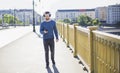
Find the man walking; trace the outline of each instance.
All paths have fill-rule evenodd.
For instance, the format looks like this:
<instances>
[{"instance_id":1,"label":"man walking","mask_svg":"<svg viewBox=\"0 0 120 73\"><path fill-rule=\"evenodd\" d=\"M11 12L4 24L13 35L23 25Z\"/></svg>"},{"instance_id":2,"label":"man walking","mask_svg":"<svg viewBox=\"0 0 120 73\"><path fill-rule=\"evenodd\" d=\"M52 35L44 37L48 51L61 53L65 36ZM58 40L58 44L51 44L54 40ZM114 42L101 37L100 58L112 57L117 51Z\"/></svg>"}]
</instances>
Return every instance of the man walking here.
<instances>
[{"instance_id":1,"label":"man walking","mask_svg":"<svg viewBox=\"0 0 120 73\"><path fill-rule=\"evenodd\" d=\"M49 11L46 11L43 16L44 16L45 20L45 21L42 22L40 26L40 33L43 34L43 41L45 53L46 67L47 68L49 68L49 48L51 52L51 58L53 65L55 65L54 54L55 53L54 46L55 46L54 41L54 33L56 38L56 43L58 40L58 34L56 26L56 22L50 19L51 15Z\"/></svg>"}]
</instances>

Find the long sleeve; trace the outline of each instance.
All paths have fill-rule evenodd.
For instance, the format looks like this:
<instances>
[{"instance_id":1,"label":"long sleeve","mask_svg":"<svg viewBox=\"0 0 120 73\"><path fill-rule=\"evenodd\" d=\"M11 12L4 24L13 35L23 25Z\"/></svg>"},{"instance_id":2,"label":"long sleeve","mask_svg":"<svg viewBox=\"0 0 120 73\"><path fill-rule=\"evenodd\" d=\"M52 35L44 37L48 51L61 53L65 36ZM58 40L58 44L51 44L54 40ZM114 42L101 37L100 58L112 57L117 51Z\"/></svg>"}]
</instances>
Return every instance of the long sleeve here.
<instances>
[{"instance_id":1,"label":"long sleeve","mask_svg":"<svg viewBox=\"0 0 120 73\"><path fill-rule=\"evenodd\" d=\"M58 38L58 33L56 25L56 22L54 26L54 31L56 38L57 40Z\"/></svg>"},{"instance_id":2,"label":"long sleeve","mask_svg":"<svg viewBox=\"0 0 120 73\"><path fill-rule=\"evenodd\" d=\"M44 34L44 30L43 25L41 22L40 29L40 33L43 34Z\"/></svg>"}]
</instances>

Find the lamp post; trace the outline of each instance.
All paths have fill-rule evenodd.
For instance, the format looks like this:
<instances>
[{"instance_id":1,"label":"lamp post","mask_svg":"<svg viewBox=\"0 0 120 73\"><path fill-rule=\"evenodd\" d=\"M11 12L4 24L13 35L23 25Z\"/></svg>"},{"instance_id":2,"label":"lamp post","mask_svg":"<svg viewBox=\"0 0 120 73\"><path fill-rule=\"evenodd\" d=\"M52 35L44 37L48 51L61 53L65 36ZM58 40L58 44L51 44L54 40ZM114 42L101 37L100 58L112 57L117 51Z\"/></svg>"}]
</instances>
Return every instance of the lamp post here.
<instances>
[{"instance_id":1,"label":"lamp post","mask_svg":"<svg viewBox=\"0 0 120 73\"><path fill-rule=\"evenodd\" d=\"M35 16L34 5L34 3L35 5L34 0L33 1L33 32L36 32L35 27Z\"/></svg>"},{"instance_id":2,"label":"lamp post","mask_svg":"<svg viewBox=\"0 0 120 73\"><path fill-rule=\"evenodd\" d=\"M35 27L35 1L33 0L33 32L36 32ZM40 0L39 1L40 3Z\"/></svg>"}]
</instances>

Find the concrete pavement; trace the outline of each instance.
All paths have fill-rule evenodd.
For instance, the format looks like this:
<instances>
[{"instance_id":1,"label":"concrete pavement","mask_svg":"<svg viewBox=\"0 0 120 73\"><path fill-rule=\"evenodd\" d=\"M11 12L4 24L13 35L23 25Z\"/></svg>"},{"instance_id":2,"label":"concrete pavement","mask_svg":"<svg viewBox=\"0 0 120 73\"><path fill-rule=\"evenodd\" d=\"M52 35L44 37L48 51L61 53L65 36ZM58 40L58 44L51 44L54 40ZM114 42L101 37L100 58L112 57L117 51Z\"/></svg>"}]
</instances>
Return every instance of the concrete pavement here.
<instances>
[{"instance_id":1,"label":"concrete pavement","mask_svg":"<svg viewBox=\"0 0 120 73\"><path fill-rule=\"evenodd\" d=\"M28 26L24 27L19 27L13 28L2 30L0 30L0 47L2 47L12 42L12 41L16 41L14 40L18 39L28 33L32 31L32 27Z\"/></svg>"},{"instance_id":2,"label":"concrete pavement","mask_svg":"<svg viewBox=\"0 0 120 73\"><path fill-rule=\"evenodd\" d=\"M52 66L51 60L50 63L50 69L46 69L45 66L44 55L44 51L43 47L42 38L38 37L35 33L31 32L31 33L25 35L24 37L20 38L17 40L1 48L0 49L0 73L87 73L85 72L84 72L81 66L78 62L80 62L77 59L73 58L73 55L69 49L70 48L67 48L65 44L62 40L61 38L60 41L56 43L55 54L56 66Z\"/></svg>"}]
</instances>

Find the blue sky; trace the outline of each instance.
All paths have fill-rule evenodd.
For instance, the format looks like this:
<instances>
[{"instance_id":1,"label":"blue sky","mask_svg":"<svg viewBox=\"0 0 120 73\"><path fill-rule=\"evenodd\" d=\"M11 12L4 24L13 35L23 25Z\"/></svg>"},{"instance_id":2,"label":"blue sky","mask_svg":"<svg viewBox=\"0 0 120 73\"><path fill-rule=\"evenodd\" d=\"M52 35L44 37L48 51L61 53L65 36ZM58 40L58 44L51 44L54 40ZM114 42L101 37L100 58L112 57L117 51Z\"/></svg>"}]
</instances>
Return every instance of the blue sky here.
<instances>
[{"instance_id":1,"label":"blue sky","mask_svg":"<svg viewBox=\"0 0 120 73\"><path fill-rule=\"evenodd\" d=\"M44 11L50 11L53 15L53 17L57 9L78 9L91 8L95 8L101 6L106 6L114 4L120 4L120 0L40 0L40 3L39 0L34 0L35 2L36 6L35 5L35 10L39 13L43 14ZM32 7L32 2L33 0L4 0L0 0L0 9L14 9L14 8L18 9L22 9L26 8L31 9Z\"/></svg>"}]
</instances>

